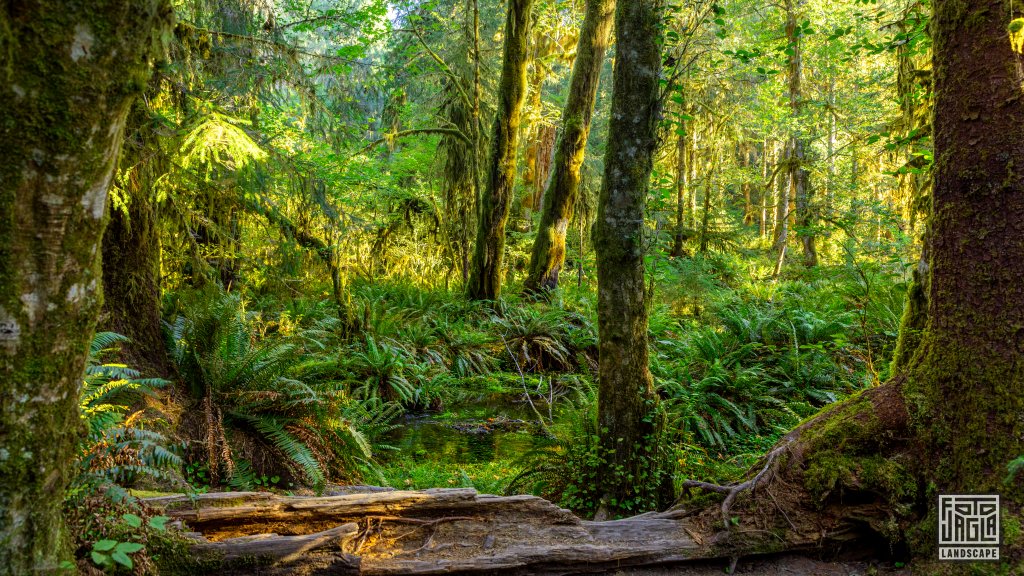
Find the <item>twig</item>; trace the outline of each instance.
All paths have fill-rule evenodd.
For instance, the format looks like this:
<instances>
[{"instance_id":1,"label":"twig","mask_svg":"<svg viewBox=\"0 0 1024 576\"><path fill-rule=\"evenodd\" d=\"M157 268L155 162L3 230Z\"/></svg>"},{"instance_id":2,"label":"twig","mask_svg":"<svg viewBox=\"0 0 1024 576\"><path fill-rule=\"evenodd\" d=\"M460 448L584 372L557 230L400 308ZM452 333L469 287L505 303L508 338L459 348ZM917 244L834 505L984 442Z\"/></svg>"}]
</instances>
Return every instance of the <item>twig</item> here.
<instances>
[{"instance_id":1,"label":"twig","mask_svg":"<svg viewBox=\"0 0 1024 576\"><path fill-rule=\"evenodd\" d=\"M522 386L528 402L531 408L537 417L542 428L546 435L550 437L554 437L548 428L541 413L538 411L533 402L525 382L525 376L519 364L518 360L512 352L503 334L499 334L506 349L514 363L515 366L520 376Z\"/></svg>"},{"instance_id":2,"label":"twig","mask_svg":"<svg viewBox=\"0 0 1024 576\"><path fill-rule=\"evenodd\" d=\"M799 530L794 523L793 523L784 509L778 502L774 495L771 491L769 487L766 487L765 490L768 494L772 500L776 507L782 514L791 527L794 531L799 533Z\"/></svg>"}]
</instances>

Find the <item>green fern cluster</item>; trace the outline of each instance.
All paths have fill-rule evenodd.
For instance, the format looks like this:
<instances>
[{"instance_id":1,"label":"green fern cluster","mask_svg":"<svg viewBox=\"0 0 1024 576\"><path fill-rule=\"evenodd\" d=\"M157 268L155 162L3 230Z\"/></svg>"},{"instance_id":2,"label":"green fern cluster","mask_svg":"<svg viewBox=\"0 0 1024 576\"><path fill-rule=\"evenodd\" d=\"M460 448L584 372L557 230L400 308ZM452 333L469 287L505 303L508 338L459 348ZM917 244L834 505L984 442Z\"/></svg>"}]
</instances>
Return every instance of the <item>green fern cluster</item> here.
<instances>
[{"instance_id":1,"label":"green fern cluster","mask_svg":"<svg viewBox=\"0 0 1024 576\"><path fill-rule=\"evenodd\" d=\"M778 435L821 406L870 383L864 378L864 365L850 365L855 361L846 355L852 346L849 335L857 320L852 312L838 308L813 310L801 307L798 298L782 298L775 302L734 300L714 309L714 317L694 326L678 322L656 336L651 368L671 414L673 428L707 447L724 449L752 435Z\"/></svg>"},{"instance_id":2,"label":"green fern cluster","mask_svg":"<svg viewBox=\"0 0 1024 576\"><path fill-rule=\"evenodd\" d=\"M294 338L256 338L239 296L211 289L191 295L181 303L182 312L168 329L175 363L189 389L195 416L192 428L213 484L224 478L237 487L252 487L251 479L264 475L276 475L321 488L329 477L356 478L372 464L373 450L368 435L394 417L398 407L384 402L356 402L339 382L317 377L317 365L309 357L310 351L319 351L330 329L315 323L312 329L298 332Z\"/></svg>"},{"instance_id":3,"label":"green fern cluster","mask_svg":"<svg viewBox=\"0 0 1024 576\"><path fill-rule=\"evenodd\" d=\"M80 449L76 475L68 492L68 498L73 499L101 490L117 501L130 499L125 487L140 476L146 476L177 485L183 484L179 471L182 461L163 434L146 426L153 424L154 420L143 418L145 410L132 408L146 395L154 395L156 390L167 385L167 381L155 378L142 378L138 372L121 364L104 363L103 358L112 348L128 341L124 336L110 332L99 332L93 338L79 396L79 407L87 432Z\"/></svg>"}]
</instances>

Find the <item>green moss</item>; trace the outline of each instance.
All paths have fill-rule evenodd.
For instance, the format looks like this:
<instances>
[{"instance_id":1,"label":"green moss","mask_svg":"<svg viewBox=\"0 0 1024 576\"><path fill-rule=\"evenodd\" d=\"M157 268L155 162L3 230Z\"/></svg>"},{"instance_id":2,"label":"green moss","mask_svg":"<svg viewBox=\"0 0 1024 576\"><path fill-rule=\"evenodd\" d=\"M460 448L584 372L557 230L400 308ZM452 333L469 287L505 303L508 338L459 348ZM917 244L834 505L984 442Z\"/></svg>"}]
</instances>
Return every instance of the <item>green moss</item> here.
<instances>
[{"instance_id":1,"label":"green moss","mask_svg":"<svg viewBox=\"0 0 1024 576\"><path fill-rule=\"evenodd\" d=\"M1009 509L1003 507L1001 511L1001 524L1003 532L1003 545L1010 547L1017 547L1024 546L1024 522L1022 522L1021 516L1011 513Z\"/></svg>"},{"instance_id":2,"label":"green moss","mask_svg":"<svg viewBox=\"0 0 1024 576\"><path fill-rule=\"evenodd\" d=\"M800 438L812 452L833 450L857 453L877 445L879 434L885 431L876 417L872 400L862 391L841 402L835 404L819 416L808 419L805 423L817 419L818 423L805 429Z\"/></svg>"},{"instance_id":3,"label":"green moss","mask_svg":"<svg viewBox=\"0 0 1024 576\"><path fill-rule=\"evenodd\" d=\"M825 451L815 455L805 470L805 488L819 501L838 489L844 492L870 492L880 495L893 505L913 501L918 492L915 475L897 459L891 459L879 455L851 456L834 451Z\"/></svg>"}]
</instances>

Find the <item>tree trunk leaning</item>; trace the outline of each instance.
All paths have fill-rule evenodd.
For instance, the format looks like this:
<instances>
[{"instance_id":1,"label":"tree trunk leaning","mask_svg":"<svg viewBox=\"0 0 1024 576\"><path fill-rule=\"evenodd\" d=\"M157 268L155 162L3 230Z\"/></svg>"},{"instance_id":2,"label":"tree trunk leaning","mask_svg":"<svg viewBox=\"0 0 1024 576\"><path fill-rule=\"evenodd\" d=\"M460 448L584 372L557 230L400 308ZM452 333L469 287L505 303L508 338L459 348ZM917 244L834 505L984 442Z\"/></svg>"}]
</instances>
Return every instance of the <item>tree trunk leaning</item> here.
<instances>
[{"instance_id":1,"label":"tree trunk leaning","mask_svg":"<svg viewBox=\"0 0 1024 576\"><path fill-rule=\"evenodd\" d=\"M578 43L576 60L573 65L568 98L562 117L562 133L557 142L553 170L547 190L542 196L543 208L537 235L533 246L528 276L525 282L525 291L530 292L549 291L557 287L559 274L564 263L566 251L566 236L580 184L580 174L605 52L608 46L616 0L587 0L586 12Z\"/></svg>"}]
</instances>

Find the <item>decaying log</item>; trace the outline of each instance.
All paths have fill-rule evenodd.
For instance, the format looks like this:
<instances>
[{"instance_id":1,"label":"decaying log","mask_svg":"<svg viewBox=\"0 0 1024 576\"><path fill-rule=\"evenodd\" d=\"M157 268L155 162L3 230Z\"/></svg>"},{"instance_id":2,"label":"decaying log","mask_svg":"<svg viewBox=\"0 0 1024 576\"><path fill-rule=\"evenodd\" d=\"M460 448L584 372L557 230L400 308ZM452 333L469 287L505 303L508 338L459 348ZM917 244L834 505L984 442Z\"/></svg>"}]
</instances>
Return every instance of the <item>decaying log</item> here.
<instances>
[{"instance_id":1,"label":"decaying log","mask_svg":"<svg viewBox=\"0 0 1024 576\"><path fill-rule=\"evenodd\" d=\"M210 493L193 497L177 496L148 499L146 503L201 533L205 540L195 545L196 553L216 555L228 564L243 558L266 567L255 574L334 574L355 573L371 575L477 573L528 574L560 574L599 571L631 566L660 565L719 557L727 567L738 553L728 542L740 534L744 542L764 541L768 552L774 535L766 535L753 526L734 526L731 532L709 527L709 522L677 510L609 521L585 521L539 497L482 495L471 489L435 489L431 490L380 492L321 497L288 497L265 493ZM801 533L793 529L786 535L785 550L816 547L831 536L817 529Z\"/></svg>"}]
</instances>

